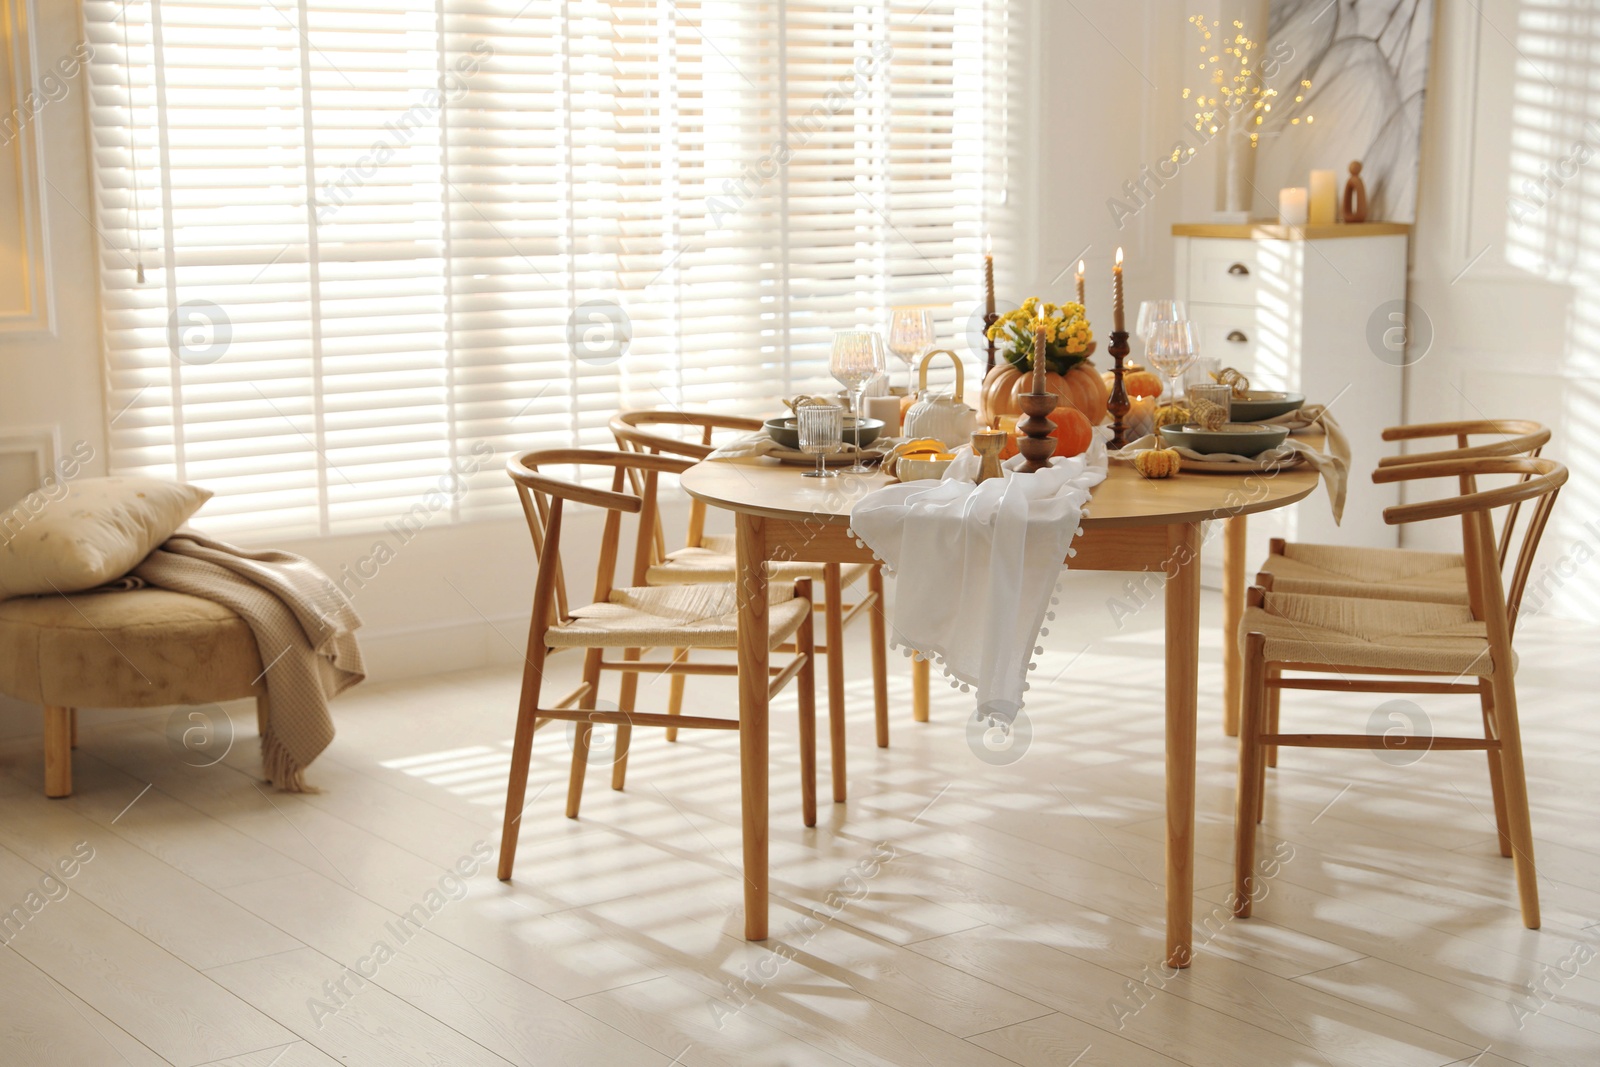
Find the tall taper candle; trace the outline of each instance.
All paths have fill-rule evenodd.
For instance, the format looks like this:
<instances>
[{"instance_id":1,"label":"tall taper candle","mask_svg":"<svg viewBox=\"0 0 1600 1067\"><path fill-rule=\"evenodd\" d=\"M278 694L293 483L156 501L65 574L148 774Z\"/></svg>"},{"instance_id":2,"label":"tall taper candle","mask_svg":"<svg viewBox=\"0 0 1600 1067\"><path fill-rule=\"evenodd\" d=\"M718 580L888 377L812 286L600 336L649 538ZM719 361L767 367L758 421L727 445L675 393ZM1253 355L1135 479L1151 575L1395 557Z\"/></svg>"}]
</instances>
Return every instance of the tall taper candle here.
<instances>
[{"instance_id":1,"label":"tall taper candle","mask_svg":"<svg viewBox=\"0 0 1600 1067\"><path fill-rule=\"evenodd\" d=\"M1120 332L1125 331L1124 316L1123 260L1123 250L1119 245L1117 249L1113 272L1114 330Z\"/></svg>"},{"instance_id":2,"label":"tall taper candle","mask_svg":"<svg viewBox=\"0 0 1600 1067\"><path fill-rule=\"evenodd\" d=\"M1082 306L1086 306L1085 301L1085 262L1081 258L1077 266L1076 277L1076 290L1077 302Z\"/></svg>"},{"instance_id":3,"label":"tall taper candle","mask_svg":"<svg viewBox=\"0 0 1600 1067\"><path fill-rule=\"evenodd\" d=\"M1040 325L1035 329L1032 386L1032 393L1041 394L1046 392L1046 375L1047 349L1048 337L1046 327Z\"/></svg>"},{"instance_id":4,"label":"tall taper candle","mask_svg":"<svg viewBox=\"0 0 1600 1067\"><path fill-rule=\"evenodd\" d=\"M992 239L986 235L985 240L984 260L986 299L985 311L987 315L993 316L996 311L995 286L994 279L994 262L992 252Z\"/></svg>"}]
</instances>

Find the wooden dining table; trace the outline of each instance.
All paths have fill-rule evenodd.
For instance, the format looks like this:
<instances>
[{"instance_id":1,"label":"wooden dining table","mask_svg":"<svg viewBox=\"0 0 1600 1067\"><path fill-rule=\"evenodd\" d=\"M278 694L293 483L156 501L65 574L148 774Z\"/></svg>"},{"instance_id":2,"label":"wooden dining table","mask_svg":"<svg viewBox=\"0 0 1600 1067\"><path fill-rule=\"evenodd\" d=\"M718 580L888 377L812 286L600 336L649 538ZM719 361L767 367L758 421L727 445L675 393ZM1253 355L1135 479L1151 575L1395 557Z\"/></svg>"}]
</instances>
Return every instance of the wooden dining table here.
<instances>
[{"instance_id":1,"label":"wooden dining table","mask_svg":"<svg viewBox=\"0 0 1600 1067\"><path fill-rule=\"evenodd\" d=\"M1296 503L1317 488L1318 474L1304 465L1272 473L1240 475L1194 472L1163 480L1145 480L1125 464L1113 462L1104 481L1093 490L1070 564L1073 569L1130 572L1156 571L1165 575L1165 747L1167 834L1165 857L1168 967L1188 967L1192 957L1193 841L1198 696L1200 563L1206 521L1224 521L1225 672L1224 719L1236 717L1240 674L1237 641L1232 639L1244 601L1246 516ZM681 475L681 485L694 499L733 513L737 549L738 657L745 926L747 940L764 940L768 933L768 609L766 561L804 560L836 566L874 561L849 530L850 509L866 493L892 482L883 473L847 474L828 479L802 478L803 469L766 458L703 461ZM1048 714L1048 708L1036 708L1034 718Z\"/></svg>"}]
</instances>

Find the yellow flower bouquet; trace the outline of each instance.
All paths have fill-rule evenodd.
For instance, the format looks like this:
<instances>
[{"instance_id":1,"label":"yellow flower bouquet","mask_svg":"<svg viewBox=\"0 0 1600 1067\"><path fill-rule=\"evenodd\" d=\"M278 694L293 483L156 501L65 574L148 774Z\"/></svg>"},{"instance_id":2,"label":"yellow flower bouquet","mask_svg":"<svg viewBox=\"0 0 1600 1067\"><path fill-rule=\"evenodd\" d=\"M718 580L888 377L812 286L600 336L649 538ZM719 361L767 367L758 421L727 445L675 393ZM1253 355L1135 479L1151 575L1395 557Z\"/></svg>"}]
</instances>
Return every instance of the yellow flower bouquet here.
<instances>
[{"instance_id":1,"label":"yellow flower bouquet","mask_svg":"<svg viewBox=\"0 0 1600 1067\"><path fill-rule=\"evenodd\" d=\"M1036 329L1044 327L1047 337L1046 360L1048 371L1063 375L1088 358L1094 351L1094 337L1083 306L1075 301L1064 304L1043 303L1036 297L1029 297L1021 307L1000 316L986 334L1001 355L1020 370L1029 372L1032 368Z\"/></svg>"}]
</instances>

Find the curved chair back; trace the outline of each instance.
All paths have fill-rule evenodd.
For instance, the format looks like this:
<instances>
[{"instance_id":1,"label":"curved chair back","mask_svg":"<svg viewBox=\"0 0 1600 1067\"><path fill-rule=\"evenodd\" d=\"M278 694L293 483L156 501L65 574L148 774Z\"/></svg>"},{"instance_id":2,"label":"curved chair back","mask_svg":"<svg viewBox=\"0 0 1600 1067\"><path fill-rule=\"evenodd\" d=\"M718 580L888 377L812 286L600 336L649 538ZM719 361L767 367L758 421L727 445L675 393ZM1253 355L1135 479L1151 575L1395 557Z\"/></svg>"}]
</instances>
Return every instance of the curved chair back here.
<instances>
[{"instance_id":1,"label":"curved chair back","mask_svg":"<svg viewBox=\"0 0 1600 1067\"><path fill-rule=\"evenodd\" d=\"M1532 564L1560 490L1569 477L1566 466L1547 458L1528 456L1441 459L1379 468L1372 476L1376 483L1455 476L1465 490L1458 496L1385 508L1384 520L1392 525L1453 516L1462 517L1469 589L1474 615L1482 619L1499 604L1503 610L1508 635L1514 629ZM1502 584L1504 544L1497 550L1490 514L1500 507L1518 508L1523 503L1531 503L1530 519L1508 584ZM1477 476L1516 476L1513 483L1486 490L1476 489Z\"/></svg>"},{"instance_id":2,"label":"curved chair back","mask_svg":"<svg viewBox=\"0 0 1600 1067\"><path fill-rule=\"evenodd\" d=\"M567 502L604 508L606 515L595 582L594 602L605 602L614 587L623 513L640 515L631 585L643 584L644 573L649 564L652 533L655 527L657 479L661 473L680 474L693 464L679 457L595 449L542 449L518 453L507 460L506 469L516 488L532 538L538 563L531 641L542 638L549 626L570 619L560 548L564 506ZM549 466L601 467L612 470L609 490L549 476L540 469ZM637 491L629 480L638 477Z\"/></svg>"},{"instance_id":3,"label":"curved chair back","mask_svg":"<svg viewBox=\"0 0 1600 1067\"><path fill-rule=\"evenodd\" d=\"M641 453L674 455L697 461L705 459L715 449L712 442L714 432L720 430L749 433L762 430L762 421L756 418L666 409L641 409L620 412L611 418L609 427L621 450ZM703 502L692 500L685 542L686 547L699 548L703 543L706 510ZM655 521L654 552L651 562L660 562L666 556L665 537L658 514ZM682 433L685 429L697 430L697 441Z\"/></svg>"}]
</instances>

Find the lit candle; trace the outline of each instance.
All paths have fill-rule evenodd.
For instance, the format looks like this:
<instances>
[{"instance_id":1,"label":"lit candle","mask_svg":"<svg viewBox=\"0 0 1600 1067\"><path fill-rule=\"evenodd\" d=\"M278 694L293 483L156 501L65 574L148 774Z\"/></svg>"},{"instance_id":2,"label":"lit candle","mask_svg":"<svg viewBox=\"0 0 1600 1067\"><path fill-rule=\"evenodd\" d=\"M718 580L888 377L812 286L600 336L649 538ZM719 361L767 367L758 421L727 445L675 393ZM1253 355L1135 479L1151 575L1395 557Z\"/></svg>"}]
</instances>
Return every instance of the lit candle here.
<instances>
[{"instance_id":1,"label":"lit candle","mask_svg":"<svg viewBox=\"0 0 1600 1067\"><path fill-rule=\"evenodd\" d=\"M1113 326L1114 332L1125 332L1123 276L1123 250L1119 245L1116 254L1113 271L1113 290L1114 312Z\"/></svg>"},{"instance_id":2,"label":"lit candle","mask_svg":"<svg viewBox=\"0 0 1600 1067\"><path fill-rule=\"evenodd\" d=\"M992 238L986 234L984 249L984 260L986 295L986 314L992 317L995 313L996 309L994 274L994 264L992 252Z\"/></svg>"},{"instance_id":3,"label":"lit candle","mask_svg":"<svg viewBox=\"0 0 1600 1067\"><path fill-rule=\"evenodd\" d=\"M1308 219L1312 225L1323 225L1332 224L1335 220L1336 193L1335 188L1335 172L1331 170L1312 170L1310 175Z\"/></svg>"},{"instance_id":4,"label":"lit candle","mask_svg":"<svg viewBox=\"0 0 1600 1067\"><path fill-rule=\"evenodd\" d=\"M1279 223L1286 226L1303 226L1308 220L1307 188L1303 187L1290 187L1279 190Z\"/></svg>"},{"instance_id":5,"label":"lit candle","mask_svg":"<svg viewBox=\"0 0 1600 1067\"><path fill-rule=\"evenodd\" d=\"M1085 264L1083 259L1080 259L1077 267L1076 276L1076 289L1077 301L1080 305L1085 306Z\"/></svg>"},{"instance_id":6,"label":"lit candle","mask_svg":"<svg viewBox=\"0 0 1600 1067\"><path fill-rule=\"evenodd\" d=\"M1046 392L1046 358L1048 337L1046 327L1042 326L1036 327L1033 366L1033 383L1032 392L1036 394L1042 394Z\"/></svg>"}]
</instances>

